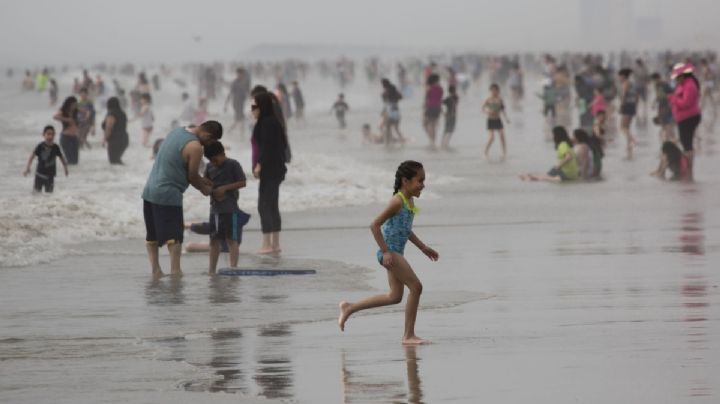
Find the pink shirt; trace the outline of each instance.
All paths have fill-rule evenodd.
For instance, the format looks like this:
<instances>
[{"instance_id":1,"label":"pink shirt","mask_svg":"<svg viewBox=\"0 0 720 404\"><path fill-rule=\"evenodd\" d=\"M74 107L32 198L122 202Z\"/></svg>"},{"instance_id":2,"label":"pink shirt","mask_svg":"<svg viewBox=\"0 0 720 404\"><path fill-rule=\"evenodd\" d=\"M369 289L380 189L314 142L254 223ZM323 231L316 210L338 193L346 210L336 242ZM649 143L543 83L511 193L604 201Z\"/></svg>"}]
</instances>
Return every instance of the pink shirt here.
<instances>
[{"instance_id":1,"label":"pink shirt","mask_svg":"<svg viewBox=\"0 0 720 404\"><path fill-rule=\"evenodd\" d=\"M439 84L434 84L426 91L425 106L427 108L440 108L442 104L443 93L443 89Z\"/></svg>"},{"instance_id":2,"label":"pink shirt","mask_svg":"<svg viewBox=\"0 0 720 404\"><path fill-rule=\"evenodd\" d=\"M700 106L700 94L697 86L694 80L690 78L686 78L682 83L678 84L673 94L669 95L668 98L670 102L673 116L676 122L680 122L695 116L700 115L701 111Z\"/></svg>"},{"instance_id":3,"label":"pink shirt","mask_svg":"<svg viewBox=\"0 0 720 404\"><path fill-rule=\"evenodd\" d=\"M607 109L607 105L603 95L602 94L598 94L594 96L594 97L591 104L591 112L593 116L597 116L599 112L608 110Z\"/></svg>"}]
</instances>

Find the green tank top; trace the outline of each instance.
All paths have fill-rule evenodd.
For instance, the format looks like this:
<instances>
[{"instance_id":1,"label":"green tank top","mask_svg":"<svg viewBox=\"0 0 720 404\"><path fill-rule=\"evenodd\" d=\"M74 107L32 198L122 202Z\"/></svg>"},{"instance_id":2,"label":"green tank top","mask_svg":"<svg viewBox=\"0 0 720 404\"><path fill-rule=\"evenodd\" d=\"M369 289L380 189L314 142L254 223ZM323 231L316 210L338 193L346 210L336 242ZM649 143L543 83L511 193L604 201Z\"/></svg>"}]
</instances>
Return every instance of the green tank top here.
<instances>
[{"instance_id":1,"label":"green tank top","mask_svg":"<svg viewBox=\"0 0 720 404\"><path fill-rule=\"evenodd\" d=\"M182 156L182 150L189 141L199 140L196 136L183 128L177 128L172 130L161 144L142 194L142 199L155 204L161 205L182 207L183 193L189 187L188 176L188 167Z\"/></svg>"}]
</instances>

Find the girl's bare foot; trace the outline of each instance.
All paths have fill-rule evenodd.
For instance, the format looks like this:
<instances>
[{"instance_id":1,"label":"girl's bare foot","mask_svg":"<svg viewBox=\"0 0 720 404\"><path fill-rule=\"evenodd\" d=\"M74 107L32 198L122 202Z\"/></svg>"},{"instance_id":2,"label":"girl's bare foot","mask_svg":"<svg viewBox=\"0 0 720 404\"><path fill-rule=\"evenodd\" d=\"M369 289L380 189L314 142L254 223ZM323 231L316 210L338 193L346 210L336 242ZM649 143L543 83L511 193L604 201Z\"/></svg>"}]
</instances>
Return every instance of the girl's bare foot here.
<instances>
[{"instance_id":1,"label":"girl's bare foot","mask_svg":"<svg viewBox=\"0 0 720 404\"><path fill-rule=\"evenodd\" d=\"M273 254L274 252L274 250L272 248L268 247L264 247L257 251L257 254L262 255L266 255Z\"/></svg>"},{"instance_id":2,"label":"girl's bare foot","mask_svg":"<svg viewBox=\"0 0 720 404\"><path fill-rule=\"evenodd\" d=\"M345 301L343 301L339 303L340 313L338 320L338 323L341 331L344 331L344 326L346 321L350 314L349 311L350 305L351 304Z\"/></svg>"},{"instance_id":3,"label":"girl's bare foot","mask_svg":"<svg viewBox=\"0 0 720 404\"><path fill-rule=\"evenodd\" d=\"M423 345L432 343L429 341L416 336L410 336L412 337L407 337L403 338L402 343L404 345Z\"/></svg>"}]
</instances>

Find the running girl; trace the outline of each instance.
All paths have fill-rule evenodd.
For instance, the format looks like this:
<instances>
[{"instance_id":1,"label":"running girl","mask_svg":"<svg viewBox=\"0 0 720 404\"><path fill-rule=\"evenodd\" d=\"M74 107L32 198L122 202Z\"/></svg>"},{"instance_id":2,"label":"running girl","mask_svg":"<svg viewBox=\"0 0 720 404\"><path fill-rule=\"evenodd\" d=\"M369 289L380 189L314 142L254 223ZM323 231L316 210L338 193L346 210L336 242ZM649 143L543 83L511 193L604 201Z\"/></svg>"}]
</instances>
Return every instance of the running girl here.
<instances>
[{"instance_id":1,"label":"running girl","mask_svg":"<svg viewBox=\"0 0 720 404\"><path fill-rule=\"evenodd\" d=\"M399 166L395 175L394 195L389 204L373 222L370 227L378 246L377 259L387 270L390 289L388 294L373 296L355 303L343 301L339 304L340 309L339 326L342 332L348 317L357 311L401 303L405 285L410 290L405 312L405 326L402 343L406 345L424 344L428 342L415 335L414 329L422 286L415 273L404 257L404 249L408 239L416 246L432 261L437 261L439 257L437 252L423 243L412 231L413 220L418 211L413 199L419 197L424 188L425 172L421 163L413 161L405 161Z\"/></svg>"},{"instance_id":2,"label":"running girl","mask_svg":"<svg viewBox=\"0 0 720 404\"><path fill-rule=\"evenodd\" d=\"M483 111L488 115L487 124L487 128L489 132L489 139L485 149L485 155L487 158L491 146L494 140L495 131L498 131L504 158L506 154L506 146L502 116L508 124L510 122L506 113L504 103L500 95L500 90L498 84L493 84L490 86L491 96L483 103Z\"/></svg>"}]
</instances>

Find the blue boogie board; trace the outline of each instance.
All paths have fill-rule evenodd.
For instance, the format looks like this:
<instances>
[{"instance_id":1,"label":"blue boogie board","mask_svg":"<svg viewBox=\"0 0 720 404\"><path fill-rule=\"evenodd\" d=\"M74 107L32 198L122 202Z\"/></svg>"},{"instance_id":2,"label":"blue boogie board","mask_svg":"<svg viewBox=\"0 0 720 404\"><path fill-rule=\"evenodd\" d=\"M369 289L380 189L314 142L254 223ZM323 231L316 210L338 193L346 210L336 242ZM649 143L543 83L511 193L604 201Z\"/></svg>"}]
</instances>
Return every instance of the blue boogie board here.
<instances>
[{"instance_id":1,"label":"blue boogie board","mask_svg":"<svg viewBox=\"0 0 720 404\"><path fill-rule=\"evenodd\" d=\"M302 269L239 269L225 268L218 271L218 275L233 276L268 276L291 275L309 275L316 274L316 270Z\"/></svg>"}]
</instances>

